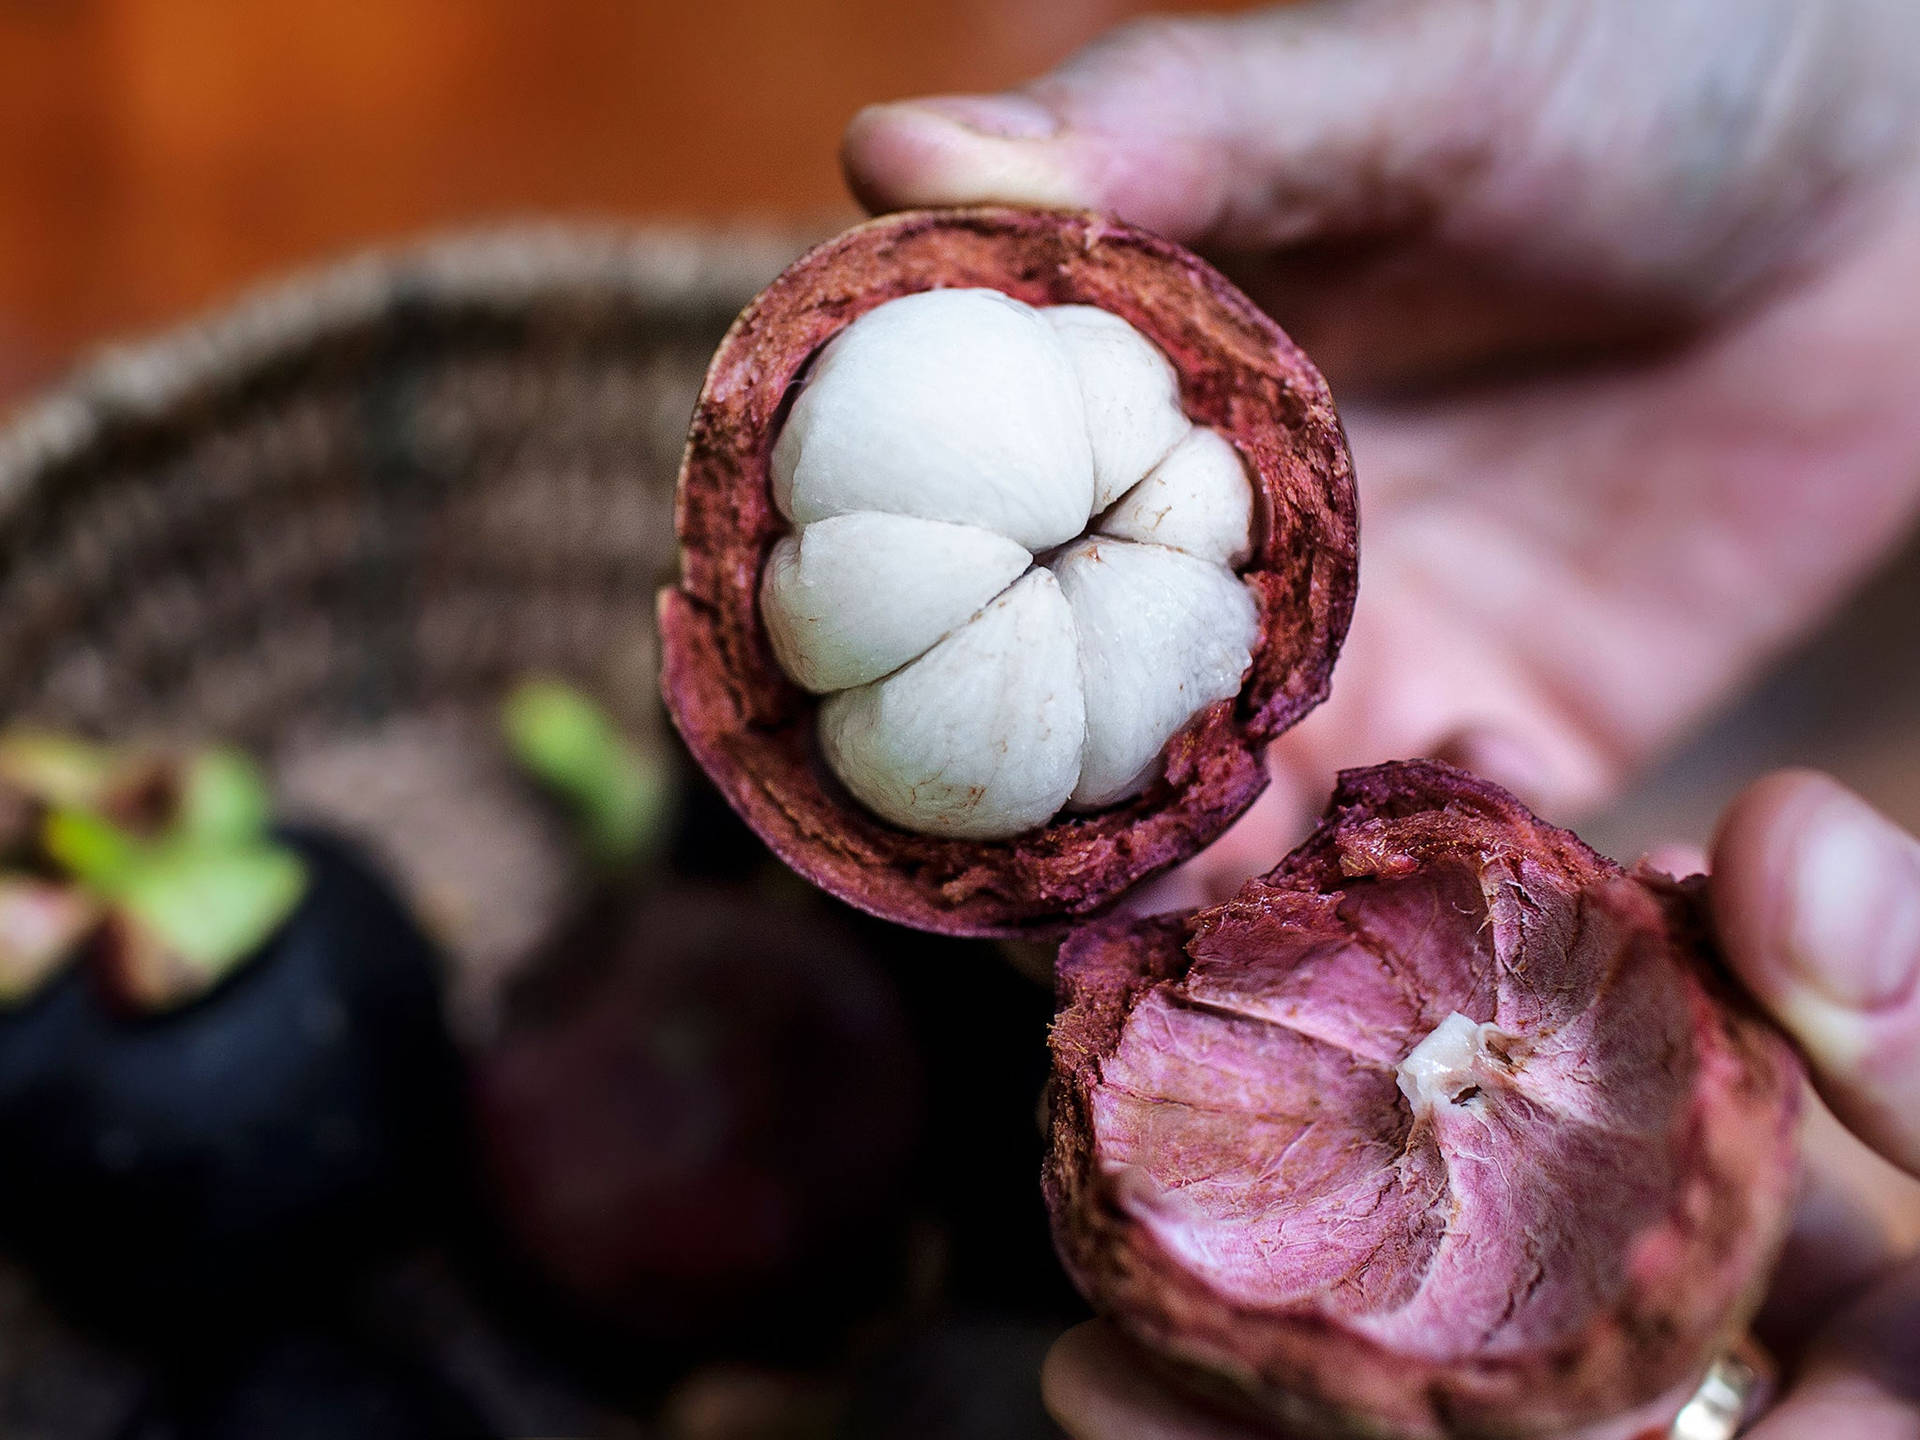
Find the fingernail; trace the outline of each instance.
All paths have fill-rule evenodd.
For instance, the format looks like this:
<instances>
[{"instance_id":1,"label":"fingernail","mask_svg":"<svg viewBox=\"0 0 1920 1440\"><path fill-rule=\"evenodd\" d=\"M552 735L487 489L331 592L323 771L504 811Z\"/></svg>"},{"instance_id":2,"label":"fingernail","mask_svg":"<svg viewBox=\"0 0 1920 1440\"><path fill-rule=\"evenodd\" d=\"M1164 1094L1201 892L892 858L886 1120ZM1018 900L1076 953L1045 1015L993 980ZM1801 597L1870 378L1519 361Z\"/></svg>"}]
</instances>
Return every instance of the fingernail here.
<instances>
[{"instance_id":1,"label":"fingernail","mask_svg":"<svg viewBox=\"0 0 1920 1440\"><path fill-rule=\"evenodd\" d=\"M1792 857L1787 899L1786 960L1801 981L1833 1003L1868 1010L1890 1006L1908 996L1920 975L1920 845L1849 795L1830 798L1806 820Z\"/></svg>"},{"instance_id":2,"label":"fingernail","mask_svg":"<svg viewBox=\"0 0 1920 1440\"><path fill-rule=\"evenodd\" d=\"M989 138L1019 140L1049 139L1061 129L1060 119L1053 111L1024 95L1007 94L938 96L907 102L909 107L930 112Z\"/></svg>"},{"instance_id":3,"label":"fingernail","mask_svg":"<svg viewBox=\"0 0 1920 1440\"><path fill-rule=\"evenodd\" d=\"M1505 788L1535 810L1548 810L1559 797L1555 792L1548 764L1536 748L1501 730L1480 726L1470 726L1451 733L1433 748L1431 757L1471 772Z\"/></svg>"},{"instance_id":4,"label":"fingernail","mask_svg":"<svg viewBox=\"0 0 1920 1440\"><path fill-rule=\"evenodd\" d=\"M1677 878L1704 874L1708 868L1708 855L1701 846L1689 842L1669 841L1654 846L1643 856L1643 863L1653 869Z\"/></svg>"}]
</instances>

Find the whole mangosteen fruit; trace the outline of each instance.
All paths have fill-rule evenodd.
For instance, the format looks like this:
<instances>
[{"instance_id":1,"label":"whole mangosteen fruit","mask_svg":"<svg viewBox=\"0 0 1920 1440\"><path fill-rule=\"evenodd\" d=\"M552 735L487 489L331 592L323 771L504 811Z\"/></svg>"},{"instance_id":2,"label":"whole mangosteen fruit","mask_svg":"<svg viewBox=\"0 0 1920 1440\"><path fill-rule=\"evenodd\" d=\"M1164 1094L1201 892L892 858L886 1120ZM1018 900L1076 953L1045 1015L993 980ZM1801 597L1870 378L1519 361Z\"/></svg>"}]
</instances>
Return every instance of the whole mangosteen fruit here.
<instances>
[{"instance_id":1,"label":"whole mangosteen fruit","mask_svg":"<svg viewBox=\"0 0 1920 1440\"><path fill-rule=\"evenodd\" d=\"M409 1235L441 1198L461 1137L459 1072L441 1018L438 957L384 881L346 843L314 831L281 837L306 874L305 892L272 934L198 995L156 1010L131 1002L114 959L127 942L110 932L93 942L95 951L0 1016L0 1143L8 1179L0 1188L0 1243L28 1263L56 1298L109 1323L130 1325L163 1345L204 1346L209 1331L229 1331L337 1285L369 1256Z\"/></svg>"},{"instance_id":2,"label":"whole mangosteen fruit","mask_svg":"<svg viewBox=\"0 0 1920 1440\"><path fill-rule=\"evenodd\" d=\"M610 895L556 942L540 982L520 1000L504 1035L474 1062L479 1139L497 1221L545 1300L584 1324L578 1354L608 1335L631 1360L636 1337L658 1370L700 1353L809 1358L835 1355L849 1325L881 1306L898 1280L907 1239L906 1208L924 1115L920 1061L893 983L856 936L805 893L776 900L751 887L663 883L654 889Z\"/></svg>"}]
</instances>

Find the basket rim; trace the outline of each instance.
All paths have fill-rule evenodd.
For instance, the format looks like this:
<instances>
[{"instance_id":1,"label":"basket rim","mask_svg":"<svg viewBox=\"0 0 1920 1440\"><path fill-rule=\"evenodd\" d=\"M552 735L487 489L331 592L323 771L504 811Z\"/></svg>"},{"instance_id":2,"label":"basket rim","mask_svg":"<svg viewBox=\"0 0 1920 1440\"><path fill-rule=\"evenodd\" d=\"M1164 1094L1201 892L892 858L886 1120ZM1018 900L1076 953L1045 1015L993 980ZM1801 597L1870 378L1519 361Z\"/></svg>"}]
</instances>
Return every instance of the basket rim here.
<instances>
[{"instance_id":1,"label":"basket rim","mask_svg":"<svg viewBox=\"0 0 1920 1440\"><path fill-rule=\"evenodd\" d=\"M92 347L64 377L0 410L0 524L10 519L45 473L75 465L115 427L153 421L240 384L248 377L321 341L369 328L401 303L510 313L570 296L612 296L662 312L734 311L816 237L812 229L774 226L619 225L556 221L486 226L371 246L257 283L179 323Z\"/></svg>"}]
</instances>

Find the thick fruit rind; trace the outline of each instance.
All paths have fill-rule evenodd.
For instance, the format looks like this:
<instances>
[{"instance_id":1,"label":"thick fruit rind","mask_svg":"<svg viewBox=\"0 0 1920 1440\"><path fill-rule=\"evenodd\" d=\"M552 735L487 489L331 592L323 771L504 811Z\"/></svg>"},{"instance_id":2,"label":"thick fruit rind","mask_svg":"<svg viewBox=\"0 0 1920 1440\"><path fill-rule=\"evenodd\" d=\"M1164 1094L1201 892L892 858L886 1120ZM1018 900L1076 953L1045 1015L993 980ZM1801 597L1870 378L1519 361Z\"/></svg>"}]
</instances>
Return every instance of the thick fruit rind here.
<instances>
[{"instance_id":1,"label":"thick fruit rind","mask_svg":"<svg viewBox=\"0 0 1920 1440\"><path fill-rule=\"evenodd\" d=\"M1707 935L1698 880L1682 883L1643 869L1630 873L1537 817L1499 788L1436 762L1406 762L1344 773L1320 829L1277 867L1217 910L1151 918L1099 920L1074 930L1060 952L1045 1186L1060 1255L1095 1307L1188 1388L1302 1435L1437 1440L1595 1433L1637 1435L1647 1416L1662 1413L1659 1432L1708 1365L1742 1333L1765 1287L1798 1191L1797 1133L1804 1068L1791 1046L1728 981ZM1633 1245L1632 1280L1614 1305L1554 1347L1440 1365L1389 1351L1322 1314L1239 1305L1162 1246L1128 1211L1119 1174L1103 1171L1091 1100L1133 1007L1154 988L1179 984L1193 962L1187 947L1213 918L1245 905L1315 914L1353 880L1410 875L1431 861L1467 853L1494 861L1523 858L1576 885L1641 885L1656 901L1684 977L1698 1066L1676 1136L1681 1181L1666 1212L1652 1217Z\"/></svg>"},{"instance_id":2,"label":"thick fruit rind","mask_svg":"<svg viewBox=\"0 0 1920 1440\"><path fill-rule=\"evenodd\" d=\"M694 416L677 495L682 580L660 596L664 698L691 751L738 811L784 861L825 890L884 919L946 933L1009 937L1044 932L1101 909L1138 882L1192 855L1222 832L1265 787L1261 748L1321 701L1352 611L1357 576L1355 503L1350 456L1324 379L1278 327L1217 271L1174 244L1095 214L988 207L892 214L846 232L799 259L741 314L715 356ZM862 313L898 296L938 287L991 287L1032 304L1091 303L1124 317L1163 350L1177 369L1187 413L1225 433L1249 463L1258 497L1256 552L1243 573L1259 598L1263 633L1239 697L1207 708L1168 746L1165 780L1131 803L1090 816L1062 816L1039 831L1004 843L949 840L902 832L868 814L829 777L815 750L813 700L789 681L776 663L757 607L759 577L770 548L789 526L772 505L769 455L791 390L817 348Z\"/></svg>"}]
</instances>

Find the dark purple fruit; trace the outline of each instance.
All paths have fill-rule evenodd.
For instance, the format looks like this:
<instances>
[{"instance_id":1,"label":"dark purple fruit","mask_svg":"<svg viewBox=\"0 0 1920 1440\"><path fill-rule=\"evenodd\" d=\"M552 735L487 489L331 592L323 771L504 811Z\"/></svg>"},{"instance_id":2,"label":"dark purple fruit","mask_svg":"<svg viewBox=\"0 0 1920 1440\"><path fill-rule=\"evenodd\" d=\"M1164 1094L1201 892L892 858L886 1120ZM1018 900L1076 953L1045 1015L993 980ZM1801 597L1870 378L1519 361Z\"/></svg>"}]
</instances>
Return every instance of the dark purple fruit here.
<instances>
[{"instance_id":1,"label":"dark purple fruit","mask_svg":"<svg viewBox=\"0 0 1920 1440\"><path fill-rule=\"evenodd\" d=\"M501 1225L542 1285L573 1314L664 1349L714 1347L769 1353L832 1350L846 1321L878 1303L903 1254L903 1210L923 1114L921 1068L893 985L852 934L809 900L780 904L744 887L704 887L618 900L556 948L557 981L476 1068L481 1147Z\"/></svg>"},{"instance_id":2,"label":"dark purple fruit","mask_svg":"<svg viewBox=\"0 0 1920 1440\"><path fill-rule=\"evenodd\" d=\"M0 1015L0 1147L9 1180L0 1190L0 1243L31 1265L55 1297L103 1319L132 1325L164 1343L205 1344L205 1329L241 1326L350 1277L362 1259L414 1232L438 1203L461 1132L456 1064L442 1023L437 956L390 890L353 850L321 834L288 836L310 870L310 889L271 942L206 995L176 1010L142 1016L110 1001L87 966L71 968L23 1007Z\"/></svg>"},{"instance_id":3,"label":"dark purple fruit","mask_svg":"<svg viewBox=\"0 0 1920 1440\"><path fill-rule=\"evenodd\" d=\"M128 1430L121 1440L374 1440L481 1440L495 1433L434 1378L351 1339L315 1332L278 1335L248 1346L202 1373L168 1384Z\"/></svg>"}]
</instances>

